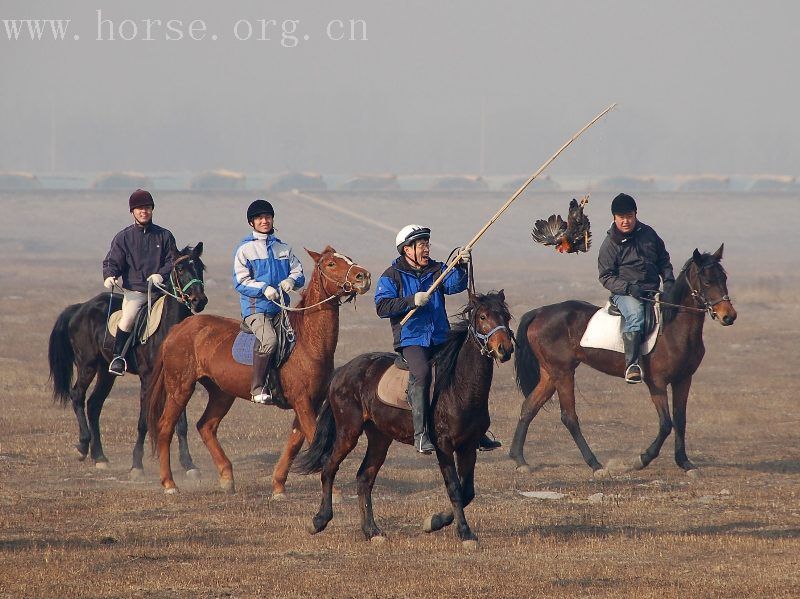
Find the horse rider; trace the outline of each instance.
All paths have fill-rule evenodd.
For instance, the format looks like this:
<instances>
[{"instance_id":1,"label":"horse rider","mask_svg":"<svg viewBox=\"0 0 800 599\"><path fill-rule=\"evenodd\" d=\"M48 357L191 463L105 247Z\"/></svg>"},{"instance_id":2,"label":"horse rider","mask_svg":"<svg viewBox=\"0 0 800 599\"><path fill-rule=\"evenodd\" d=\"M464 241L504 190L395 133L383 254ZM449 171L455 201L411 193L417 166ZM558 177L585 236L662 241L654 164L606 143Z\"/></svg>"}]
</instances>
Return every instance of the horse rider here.
<instances>
[{"instance_id":1,"label":"horse rider","mask_svg":"<svg viewBox=\"0 0 800 599\"><path fill-rule=\"evenodd\" d=\"M138 189L129 196L129 209L134 222L113 237L110 249L103 263L104 286L111 291L115 285L123 289L122 315L117 327L112 360L107 371L116 376L123 376L127 367L125 348L133 328L138 310L147 302L148 284L159 285L171 274L174 256L177 252L175 239L170 231L153 223L154 199L149 191Z\"/></svg>"},{"instance_id":2,"label":"horse rider","mask_svg":"<svg viewBox=\"0 0 800 599\"><path fill-rule=\"evenodd\" d=\"M401 353L409 367L410 377L408 398L412 409L412 418L414 429L414 447L419 453L429 454L435 450L428 432L428 407L430 402L431 370L430 361L438 348L446 339L450 328L445 307L445 296L462 292L468 287L469 250L459 250L458 265L448 273L439 287L429 295L425 293L448 265L430 259L430 229L419 225L411 224L401 228L396 237L395 244L399 255L380 277L375 294L376 311L379 317L390 319L393 333L395 350ZM498 442L485 437L481 441L482 449L493 449L500 446ZM404 326L399 323L405 316L413 308L418 308Z\"/></svg>"},{"instance_id":3,"label":"horse rider","mask_svg":"<svg viewBox=\"0 0 800 599\"><path fill-rule=\"evenodd\" d=\"M269 404L274 402L268 384L268 375L272 367L272 360L277 344L275 327L283 316L281 304L289 305L288 292L302 287L305 282L302 264L293 252L291 247L276 236L274 225L274 209L270 202L258 198L250 204L246 213L247 221L253 229L252 233L243 239L234 254L233 269L233 282L235 290L240 294L241 313L244 323L255 335L258 341L253 353L253 371L251 387L251 401L258 404ZM274 369L272 374L276 389L279 384L278 371Z\"/></svg>"},{"instance_id":4,"label":"horse rider","mask_svg":"<svg viewBox=\"0 0 800 599\"><path fill-rule=\"evenodd\" d=\"M603 286L611 292L611 300L623 316L624 321L622 333L626 364L625 381L633 385L642 381L643 373L639 361L645 316L643 299L659 292L660 283L659 278L663 281L663 294L668 297L674 284L673 268L664 243L653 228L638 220L636 201L629 195L621 193L612 200L611 209L614 221L600 249L598 257L599 280Z\"/></svg>"}]
</instances>

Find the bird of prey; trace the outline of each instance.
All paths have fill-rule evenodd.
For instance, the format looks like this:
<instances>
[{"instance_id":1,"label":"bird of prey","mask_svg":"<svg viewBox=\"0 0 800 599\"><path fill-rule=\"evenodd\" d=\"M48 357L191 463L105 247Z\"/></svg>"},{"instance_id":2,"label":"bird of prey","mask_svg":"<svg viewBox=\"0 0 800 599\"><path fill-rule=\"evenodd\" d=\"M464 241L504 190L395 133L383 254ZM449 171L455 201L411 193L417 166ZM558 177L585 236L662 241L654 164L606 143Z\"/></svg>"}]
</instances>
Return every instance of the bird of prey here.
<instances>
[{"instance_id":1,"label":"bird of prey","mask_svg":"<svg viewBox=\"0 0 800 599\"><path fill-rule=\"evenodd\" d=\"M546 220L537 220L532 231L532 237L535 242L554 246L559 253L568 253L587 252L591 244L591 235L589 218L584 214L584 207L588 202L590 196L586 195L579 203L575 198L570 201L566 222L560 215L552 215Z\"/></svg>"}]
</instances>

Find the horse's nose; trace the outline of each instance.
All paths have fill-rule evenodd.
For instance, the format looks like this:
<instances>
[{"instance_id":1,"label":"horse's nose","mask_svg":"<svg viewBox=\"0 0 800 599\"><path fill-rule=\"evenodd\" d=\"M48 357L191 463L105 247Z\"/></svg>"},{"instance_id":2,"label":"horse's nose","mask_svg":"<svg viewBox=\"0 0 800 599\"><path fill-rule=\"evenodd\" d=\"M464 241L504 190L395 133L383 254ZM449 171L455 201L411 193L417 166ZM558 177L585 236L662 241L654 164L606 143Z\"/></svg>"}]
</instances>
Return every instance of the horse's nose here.
<instances>
[{"instance_id":1,"label":"horse's nose","mask_svg":"<svg viewBox=\"0 0 800 599\"><path fill-rule=\"evenodd\" d=\"M723 324L726 326L732 325L736 318L726 314L722 319Z\"/></svg>"}]
</instances>

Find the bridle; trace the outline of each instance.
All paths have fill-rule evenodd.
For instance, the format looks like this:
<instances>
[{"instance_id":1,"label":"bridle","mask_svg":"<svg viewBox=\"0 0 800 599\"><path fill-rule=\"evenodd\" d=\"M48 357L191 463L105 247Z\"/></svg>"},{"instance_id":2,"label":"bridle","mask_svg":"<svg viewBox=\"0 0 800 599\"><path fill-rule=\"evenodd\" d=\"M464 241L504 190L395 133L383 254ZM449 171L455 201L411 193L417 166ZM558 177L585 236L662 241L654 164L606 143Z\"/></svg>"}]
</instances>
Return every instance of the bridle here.
<instances>
[{"instance_id":1,"label":"bridle","mask_svg":"<svg viewBox=\"0 0 800 599\"><path fill-rule=\"evenodd\" d=\"M279 294L279 301L271 300L283 310L295 312L302 312L317 307L343 295L347 295L354 297L356 293L353 282L349 279L350 273L354 267L363 268L353 261L348 259L350 265L345 274L343 281L339 281L327 275L322 268L322 258L317 263L316 267L320 275L320 277L335 284L337 288L344 293L336 293L312 305L296 308L284 305L282 301L283 297ZM342 304L341 298L338 305Z\"/></svg>"},{"instance_id":2,"label":"bridle","mask_svg":"<svg viewBox=\"0 0 800 599\"><path fill-rule=\"evenodd\" d=\"M482 356L490 356L492 352L488 345L490 338L495 334L501 331L506 331L512 340L512 344L514 341L514 337L512 331L506 326L501 324L496 326L486 333L480 333L470 318L468 326L469 331L479 348Z\"/></svg>"},{"instance_id":3,"label":"bridle","mask_svg":"<svg viewBox=\"0 0 800 599\"><path fill-rule=\"evenodd\" d=\"M718 317L714 309L715 306L725 301L731 302L730 297L726 294L713 302L708 300L700 288L704 282L701 275L702 271L713 266L709 264L702 266L696 266L696 272L699 283L697 290L693 287L687 272L686 281L691 293L692 297L696 303L703 307L698 310L708 312L713 321ZM689 265L687 265L681 272L687 271ZM690 264L694 264L693 260Z\"/></svg>"}]
</instances>

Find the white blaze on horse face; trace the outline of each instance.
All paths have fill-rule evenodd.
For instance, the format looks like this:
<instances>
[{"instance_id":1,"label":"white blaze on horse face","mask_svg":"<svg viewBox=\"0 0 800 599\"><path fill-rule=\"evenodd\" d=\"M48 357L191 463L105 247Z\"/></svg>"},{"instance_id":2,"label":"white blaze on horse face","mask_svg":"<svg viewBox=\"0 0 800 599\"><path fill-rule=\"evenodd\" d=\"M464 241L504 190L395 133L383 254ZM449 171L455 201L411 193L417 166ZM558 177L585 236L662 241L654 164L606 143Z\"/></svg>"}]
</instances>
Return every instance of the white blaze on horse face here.
<instances>
[{"instance_id":1,"label":"white blaze on horse face","mask_svg":"<svg viewBox=\"0 0 800 599\"><path fill-rule=\"evenodd\" d=\"M354 265L354 262L348 257L344 255L337 252L333 254L334 256L339 258L345 261L350 266Z\"/></svg>"}]
</instances>

